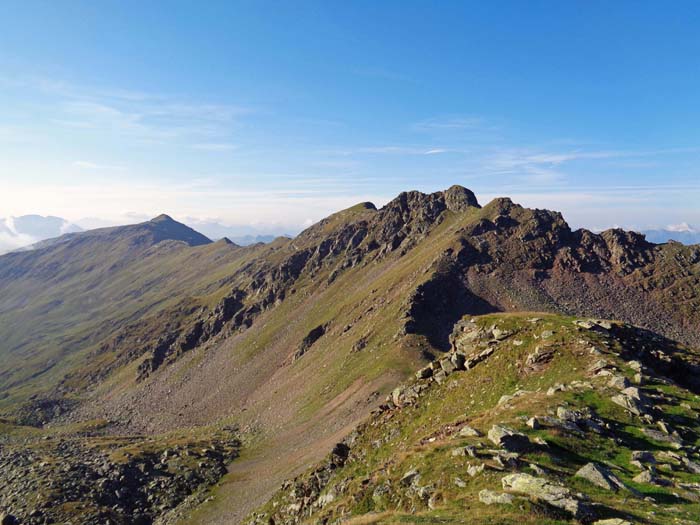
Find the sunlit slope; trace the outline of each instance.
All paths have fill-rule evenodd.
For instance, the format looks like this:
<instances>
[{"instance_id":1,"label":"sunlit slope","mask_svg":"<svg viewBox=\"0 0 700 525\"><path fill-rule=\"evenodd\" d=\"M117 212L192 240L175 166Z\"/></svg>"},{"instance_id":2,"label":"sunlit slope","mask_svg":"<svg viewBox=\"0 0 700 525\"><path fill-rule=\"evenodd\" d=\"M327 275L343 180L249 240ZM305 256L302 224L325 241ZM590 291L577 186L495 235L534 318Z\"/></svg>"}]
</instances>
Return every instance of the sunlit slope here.
<instances>
[{"instance_id":1,"label":"sunlit slope","mask_svg":"<svg viewBox=\"0 0 700 525\"><path fill-rule=\"evenodd\" d=\"M389 400L315 468L284 485L272 500L249 519L250 523L311 523L345 521L352 523L566 523L616 519L621 523L696 523L700 517L700 458L697 447L700 442L698 379L688 373L698 371L698 354L652 333L626 325L541 314L499 314L464 320L455 330L452 354L395 390Z\"/></svg>"},{"instance_id":2,"label":"sunlit slope","mask_svg":"<svg viewBox=\"0 0 700 525\"><path fill-rule=\"evenodd\" d=\"M13 400L17 394L18 400L51 389L71 367L85 366L89 359L82 351L92 347L127 322L176 305L212 288L255 249L245 249L221 242L213 243L183 225L162 219L142 224L71 235L68 240L43 249L0 256L0 353L4 362L0 374L0 389Z\"/></svg>"}]
</instances>

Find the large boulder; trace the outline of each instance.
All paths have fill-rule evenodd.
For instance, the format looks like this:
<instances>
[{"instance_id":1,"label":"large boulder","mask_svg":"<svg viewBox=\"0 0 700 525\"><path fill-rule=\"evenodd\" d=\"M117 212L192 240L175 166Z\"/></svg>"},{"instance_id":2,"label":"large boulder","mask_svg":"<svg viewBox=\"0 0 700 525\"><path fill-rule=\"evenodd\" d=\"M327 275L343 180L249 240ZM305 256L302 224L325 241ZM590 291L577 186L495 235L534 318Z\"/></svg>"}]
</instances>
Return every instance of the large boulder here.
<instances>
[{"instance_id":1,"label":"large boulder","mask_svg":"<svg viewBox=\"0 0 700 525\"><path fill-rule=\"evenodd\" d=\"M479 500L483 503L487 505L496 504L510 504L514 502L514 498L511 494L505 493L500 493L492 491L487 489L484 489L479 492Z\"/></svg>"},{"instance_id":2,"label":"large boulder","mask_svg":"<svg viewBox=\"0 0 700 525\"><path fill-rule=\"evenodd\" d=\"M588 463L574 474L576 477L583 478L597 486L608 490L616 492L619 490L627 488L620 479L615 476L607 467L593 463Z\"/></svg>"},{"instance_id":3,"label":"large boulder","mask_svg":"<svg viewBox=\"0 0 700 525\"><path fill-rule=\"evenodd\" d=\"M653 429L647 428L642 428L642 433L646 436L656 441L667 443L672 447L677 449L681 449L683 444L682 439L678 435L674 434L667 434L661 431Z\"/></svg>"},{"instance_id":4,"label":"large boulder","mask_svg":"<svg viewBox=\"0 0 700 525\"><path fill-rule=\"evenodd\" d=\"M638 416L645 414L648 410L647 406L642 402L640 398L627 394L625 389L619 394L610 398L612 402L624 408L631 413Z\"/></svg>"},{"instance_id":5,"label":"large boulder","mask_svg":"<svg viewBox=\"0 0 700 525\"><path fill-rule=\"evenodd\" d=\"M458 435L460 437L481 437L481 432L474 428L468 425L465 425L459 430Z\"/></svg>"},{"instance_id":6,"label":"large boulder","mask_svg":"<svg viewBox=\"0 0 700 525\"><path fill-rule=\"evenodd\" d=\"M488 438L496 445L512 452L521 452L526 451L532 448L532 444L526 435L515 431L507 427L498 425L494 425L488 432Z\"/></svg>"},{"instance_id":7,"label":"large boulder","mask_svg":"<svg viewBox=\"0 0 700 525\"><path fill-rule=\"evenodd\" d=\"M583 501L569 489L561 485L551 482L547 479L535 477L528 474L520 473L505 476L502 480L502 486L506 490L526 495L535 501L542 502L546 504L569 513L574 518L580 520L585 520L590 518L592 514L590 506L587 502Z\"/></svg>"}]
</instances>

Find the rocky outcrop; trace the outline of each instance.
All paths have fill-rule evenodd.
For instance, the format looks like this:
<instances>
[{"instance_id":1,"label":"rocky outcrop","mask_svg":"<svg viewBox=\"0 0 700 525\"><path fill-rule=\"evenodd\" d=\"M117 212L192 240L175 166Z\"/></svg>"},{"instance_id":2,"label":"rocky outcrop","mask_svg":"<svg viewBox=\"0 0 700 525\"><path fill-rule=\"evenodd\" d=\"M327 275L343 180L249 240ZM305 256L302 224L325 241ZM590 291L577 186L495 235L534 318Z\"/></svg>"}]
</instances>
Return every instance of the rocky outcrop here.
<instances>
[{"instance_id":1,"label":"rocky outcrop","mask_svg":"<svg viewBox=\"0 0 700 525\"><path fill-rule=\"evenodd\" d=\"M315 327L305 336L296 352L294 353L293 360L296 360L303 356L311 347L318 340L325 334L329 324L324 324Z\"/></svg>"},{"instance_id":2,"label":"rocky outcrop","mask_svg":"<svg viewBox=\"0 0 700 525\"><path fill-rule=\"evenodd\" d=\"M565 511L577 520L589 520L592 516L592 509L582 496L574 494L570 489L546 479L535 477L528 474L519 473L509 475L502 478L503 489L519 494L523 494L537 501Z\"/></svg>"},{"instance_id":3,"label":"rocky outcrop","mask_svg":"<svg viewBox=\"0 0 700 525\"><path fill-rule=\"evenodd\" d=\"M226 465L237 456L240 445L235 429L223 430L206 440L181 441L171 445L160 445L152 440L144 442L134 438L102 443L97 438L79 438L36 441L29 446L7 443L0 450L0 507L12 513L22 524L37 525L48 523L79 523L87 525L100 525L111 522L116 525L151 524L158 517L173 511L186 499L201 493L221 478L226 472Z\"/></svg>"}]
</instances>

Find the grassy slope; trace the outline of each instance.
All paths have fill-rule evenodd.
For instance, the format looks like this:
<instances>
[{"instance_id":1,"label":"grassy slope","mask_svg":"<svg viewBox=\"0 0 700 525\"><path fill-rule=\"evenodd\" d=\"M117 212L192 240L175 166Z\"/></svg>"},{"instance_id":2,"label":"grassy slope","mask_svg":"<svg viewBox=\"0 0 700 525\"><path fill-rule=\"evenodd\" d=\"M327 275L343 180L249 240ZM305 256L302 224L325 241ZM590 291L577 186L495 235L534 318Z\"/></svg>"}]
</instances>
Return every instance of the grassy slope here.
<instances>
[{"instance_id":1,"label":"grassy slope","mask_svg":"<svg viewBox=\"0 0 700 525\"><path fill-rule=\"evenodd\" d=\"M697 496L682 489L635 483L630 479L640 472L629 465L631 450L675 450L665 444L651 440L640 432L640 421L609 400L616 391L606 386L608 378L594 378L588 371L590 365L602 357L589 350L596 347L629 378L634 371L616 355L623 349L617 344L606 345L601 334L576 329L569 318L538 314L540 322L530 323L528 314L502 314L478 318L479 325L486 327L494 325L518 332L499 346L495 354L472 370L452 374L444 384L432 386L416 405L387 412L364 423L352 451L352 459L333 475L324 494L332 492L336 498L304 522L316 523L319 519L344 517L350 523L498 523L567 523L568 519L544 516L541 509L521 500L512 505L486 505L479 502L478 493L485 488L501 492L501 478L507 473L488 468L473 478L466 473L467 465L490 461L452 455L452 451L460 446L475 445L483 449L497 448L485 438L458 438L455 431L466 423L485 434L493 424L503 424L527 434L531 439L541 436L550 446L528 454L521 459L546 469L549 477L589 496L604 507L600 517L622 516L636 523L697 523L700 513ZM618 440L590 433L576 436L550 429L532 430L524 424L529 416L555 414L557 406L593 408L613 429ZM662 390L667 400L657 406L670 418L677 415L689 426L684 435L689 446L698 445L700 401L698 396L678 386L652 381L643 388L650 395ZM641 492L640 498L617 495L572 476L576 470L589 461L611 464L621 480ZM556 334L545 343L557 349L554 359L541 370L528 372L523 365L527 355L544 343L537 337L545 330L553 330ZM406 495L400 481L403 474L413 469L420 471L420 484L434 488L435 502L432 509L417 495ZM268 513L289 504L288 490L280 493L263 508ZM559 383L569 384L573 381L592 384L547 396L547 389ZM674 477L684 482L700 482L700 476L688 473L674 466ZM395 498L373 499L373 491L380 485L388 485ZM501 396L512 394L520 388L532 392L507 403L498 405ZM455 485L455 479L464 480L465 487ZM526 462L521 471L532 473ZM523 341L523 345L515 346L513 340ZM648 496L656 502L641 499Z\"/></svg>"},{"instance_id":2,"label":"grassy slope","mask_svg":"<svg viewBox=\"0 0 700 525\"><path fill-rule=\"evenodd\" d=\"M414 288L432 274L428 270L437 256L454 242L454 230L473 218L448 214L445 221L430 235L429 241L402 257L394 256L380 262L349 269L330 284L321 284L333 268L326 268L312 278L304 277L295 286L296 291L274 309L258 318L253 328L218 346L202 348L189 353L161 374L158 385L135 385L130 371L120 374L104 384L100 391L113 396L116 391L139 399L143 388L149 399L157 399L160 413L183 411L185 420L206 421L221 419L252 429L242 458L232 466L234 470L248 458L256 466L246 476L258 475L255 468L265 469L267 458L298 447L298 454L284 454L264 486L267 495L281 475L293 473L326 452L330 446L346 432L398 382L422 362L422 350L431 348L422 337L395 338L402 328L402 311L405 299ZM222 481L225 490L217 490L217 497L202 508L193 519L201 523L226 522L233 510L237 515L250 509L250 499L261 495L251 493L251 486L239 487L231 480L234 475ZM329 322L328 333L318 340L303 357L293 362L291 356L306 334L315 327ZM135 412L151 413L157 408L140 405ZM357 352L352 348L361 338L367 345ZM177 426L177 420L163 422L165 427ZM110 408L122 401L114 400ZM245 506L238 508L240 498Z\"/></svg>"},{"instance_id":3,"label":"grassy slope","mask_svg":"<svg viewBox=\"0 0 700 525\"><path fill-rule=\"evenodd\" d=\"M7 279L2 282L3 295L0 313L0 352L4 365L0 374L0 385L3 391L0 410L52 387L72 368L85 366L87 353L95 348L99 342L127 323L172 307L191 295L205 303L213 299L196 297L220 290L220 281L259 253L263 247L240 248L219 242L193 248L176 241L164 241L151 247L135 247L129 238L116 243L95 241L70 249L64 245L55 248L69 253L56 253L52 248L41 254L36 254L35 271L18 279ZM55 261L64 261L57 272L48 273L55 268Z\"/></svg>"}]
</instances>

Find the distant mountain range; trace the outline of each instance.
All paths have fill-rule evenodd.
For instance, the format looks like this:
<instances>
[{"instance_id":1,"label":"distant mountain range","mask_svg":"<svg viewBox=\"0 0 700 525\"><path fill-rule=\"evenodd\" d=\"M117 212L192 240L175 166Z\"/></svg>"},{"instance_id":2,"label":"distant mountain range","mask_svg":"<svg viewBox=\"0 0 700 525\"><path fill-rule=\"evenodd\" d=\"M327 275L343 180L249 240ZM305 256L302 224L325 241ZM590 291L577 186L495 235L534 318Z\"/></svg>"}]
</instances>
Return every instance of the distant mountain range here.
<instances>
[{"instance_id":1,"label":"distant mountain range","mask_svg":"<svg viewBox=\"0 0 700 525\"><path fill-rule=\"evenodd\" d=\"M81 227L62 218L53 216L25 215L17 217L0 218L0 253L22 248L43 240L57 237L64 234L83 231Z\"/></svg>"},{"instance_id":2,"label":"distant mountain range","mask_svg":"<svg viewBox=\"0 0 700 525\"><path fill-rule=\"evenodd\" d=\"M56 216L26 215L17 217L0 218L0 254L20 249L35 249L66 240L57 238L65 235L85 231L82 227L67 220ZM247 227L231 227L213 222L195 223L194 229L210 239L216 240L226 238L238 245L243 246L259 243L267 243L271 242L280 235L265 233L258 233Z\"/></svg>"},{"instance_id":3,"label":"distant mountain range","mask_svg":"<svg viewBox=\"0 0 700 525\"><path fill-rule=\"evenodd\" d=\"M673 240L688 245L700 243L700 230L686 223L681 223L683 224L668 227L664 229L648 230L642 232L646 237L648 241L656 243L664 243Z\"/></svg>"},{"instance_id":4,"label":"distant mountain range","mask_svg":"<svg viewBox=\"0 0 700 525\"><path fill-rule=\"evenodd\" d=\"M186 221L191 227L205 235L211 239L216 240L226 238L241 246L246 246L258 243L268 243L281 236L288 237L293 236L283 232L275 233L268 230L261 232L254 227L245 225L241 226L229 226L214 222Z\"/></svg>"}]
</instances>

